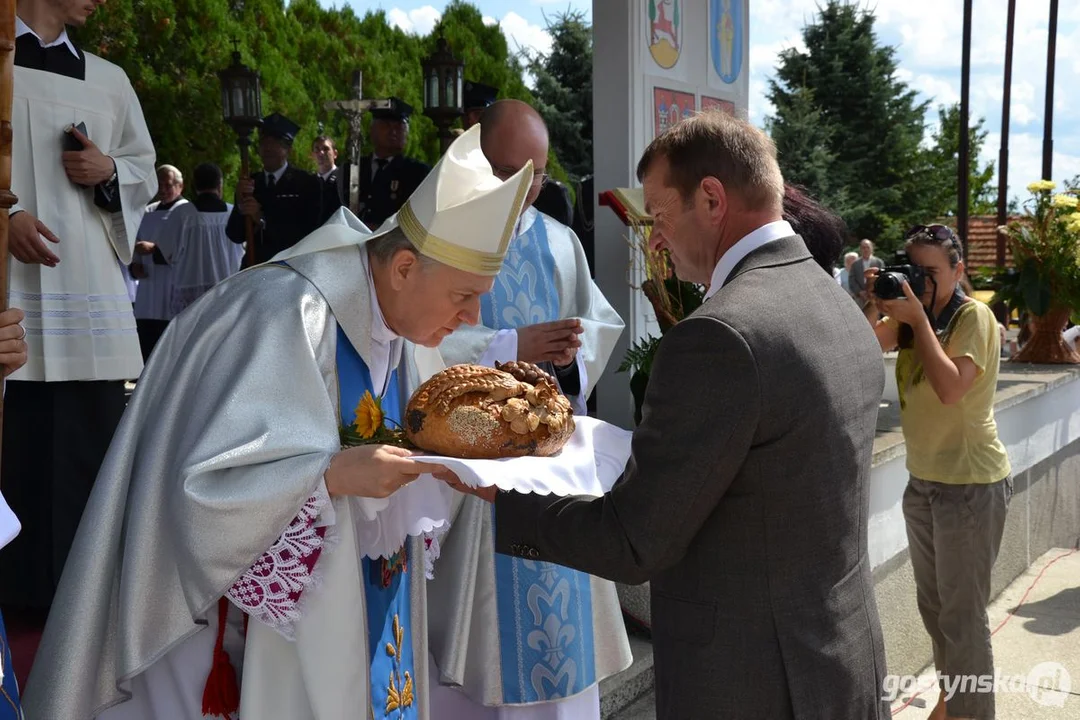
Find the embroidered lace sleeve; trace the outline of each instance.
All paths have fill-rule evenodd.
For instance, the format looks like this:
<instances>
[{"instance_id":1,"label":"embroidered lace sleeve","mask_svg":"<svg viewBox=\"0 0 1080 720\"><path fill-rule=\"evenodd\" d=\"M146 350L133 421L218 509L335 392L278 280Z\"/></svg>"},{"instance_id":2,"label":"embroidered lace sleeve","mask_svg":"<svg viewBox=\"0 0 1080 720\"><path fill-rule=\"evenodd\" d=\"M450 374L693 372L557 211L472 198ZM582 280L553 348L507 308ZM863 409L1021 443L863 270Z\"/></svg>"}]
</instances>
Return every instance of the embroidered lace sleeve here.
<instances>
[{"instance_id":1,"label":"embroidered lace sleeve","mask_svg":"<svg viewBox=\"0 0 1080 720\"><path fill-rule=\"evenodd\" d=\"M226 593L229 600L246 613L275 630L288 639L293 639L294 624L302 615L301 598L303 591L316 583L315 565L327 543L327 526L316 526L320 513L330 505L330 498L323 483L305 503L296 517L280 537Z\"/></svg>"}]
</instances>

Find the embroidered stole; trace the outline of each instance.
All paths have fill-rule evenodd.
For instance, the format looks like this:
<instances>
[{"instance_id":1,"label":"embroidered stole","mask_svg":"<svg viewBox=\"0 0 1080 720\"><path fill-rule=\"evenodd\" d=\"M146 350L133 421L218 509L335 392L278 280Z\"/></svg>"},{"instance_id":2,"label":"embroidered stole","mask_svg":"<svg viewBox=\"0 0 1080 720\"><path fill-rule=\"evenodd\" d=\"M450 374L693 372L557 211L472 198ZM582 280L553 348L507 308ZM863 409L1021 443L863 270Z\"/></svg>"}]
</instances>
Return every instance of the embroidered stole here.
<instances>
[{"instance_id":1,"label":"embroidered stole","mask_svg":"<svg viewBox=\"0 0 1080 720\"><path fill-rule=\"evenodd\" d=\"M502 702L506 704L532 703L564 698L579 693L596 682L590 576L558 565L494 554L503 695ZM560 319L560 307L555 278L555 261L550 249L544 219L538 216L529 229L512 240L507 256L491 290L480 302L483 326L494 329L510 329Z\"/></svg>"},{"instance_id":2,"label":"embroidered stole","mask_svg":"<svg viewBox=\"0 0 1080 720\"><path fill-rule=\"evenodd\" d=\"M409 574L412 560L406 544L390 559L383 558L373 561L364 557L362 564L370 655L370 694L373 718L414 719L418 717L415 699L415 673L413 663L412 629L409 625L411 605ZM378 398L368 367L339 327L338 331L336 359L339 383L341 422L347 426L355 422L355 409L366 391ZM402 407L397 369L392 372L385 394L381 397L381 405L386 418L399 422Z\"/></svg>"}]
</instances>

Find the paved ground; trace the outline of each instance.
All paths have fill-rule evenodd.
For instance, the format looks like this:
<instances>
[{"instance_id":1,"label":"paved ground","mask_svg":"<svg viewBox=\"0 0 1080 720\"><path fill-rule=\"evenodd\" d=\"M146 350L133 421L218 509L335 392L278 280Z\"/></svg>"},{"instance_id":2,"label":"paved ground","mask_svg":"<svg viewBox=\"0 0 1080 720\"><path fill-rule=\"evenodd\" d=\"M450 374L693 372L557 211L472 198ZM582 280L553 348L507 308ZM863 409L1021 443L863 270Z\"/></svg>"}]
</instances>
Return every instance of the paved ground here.
<instances>
[{"instance_id":1,"label":"paved ground","mask_svg":"<svg viewBox=\"0 0 1080 720\"><path fill-rule=\"evenodd\" d=\"M997 717L1002 720L1071 720L1080 717L1080 552L1055 548L1040 558L993 602L989 610L991 628L996 628L993 644L998 672L1011 689L997 693ZM903 694L893 704L893 715L898 720L926 720L936 700L936 688L921 695ZM651 693L615 716L619 720L655 720L654 697ZM933 685L931 668L923 673L923 686ZM912 632L924 632L921 626Z\"/></svg>"},{"instance_id":2,"label":"paved ground","mask_svg":"<svg viewBox=\"0 0 1080 720\"><path fill-rule=\"evenodd\" d=\"M997 692L997 717L1003 720L1066 720L1080 717L1080 552L1055 548L1040 558L996 599L989 609L991 628L996 629L993 639L996 667L1002 678L1007 678L1009 690ZM893 705L894 716L899 720L925 720L936 701L936 692L932 689L904 707L910 696L901 697ZM932 667L923 674L932 681Z\"/></svg>"}]
</instances>

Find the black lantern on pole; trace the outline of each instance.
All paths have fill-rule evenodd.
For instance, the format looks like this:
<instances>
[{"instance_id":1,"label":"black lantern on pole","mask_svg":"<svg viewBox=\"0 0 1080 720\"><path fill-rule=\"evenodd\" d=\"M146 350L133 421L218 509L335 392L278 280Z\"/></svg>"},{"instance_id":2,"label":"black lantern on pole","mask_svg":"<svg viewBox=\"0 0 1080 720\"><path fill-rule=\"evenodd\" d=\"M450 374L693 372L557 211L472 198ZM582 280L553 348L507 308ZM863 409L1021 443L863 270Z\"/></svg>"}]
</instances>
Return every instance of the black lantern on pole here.
<instances>
[{"instance_id":1,"label":"black lantern on pole","mask_svg":"<svg viewBox=\"0 0 1080 720\"><path fill-rule=\"evenodd\" d=\"M251 144L251 134L261 123L261 96L259 76L258 72L242 64L240 52L234 49L231 65L218 73L221 86L223 120L232 127L236 134L241 157L240 178L250 177L249 160L249 148ZM245 216L245 230L247 266L254 265L254 226L251 216Z\"/></svg>"},{"instance_id":2,"label":"black lantern on pole","mask_svg":"<svg viewBox=\"0 0 1080 720\"><path fill-rule=\"evenodd\" d=\"M424 115L432 119L438 129L440 141L441 152L445 153L451 142L452 138L450 127L457 118L463 115L462 96L464 63L454 57L445 39L440 34L435 51L422 61L422 67L424 86Z\"/></svg>"}]
</instances>

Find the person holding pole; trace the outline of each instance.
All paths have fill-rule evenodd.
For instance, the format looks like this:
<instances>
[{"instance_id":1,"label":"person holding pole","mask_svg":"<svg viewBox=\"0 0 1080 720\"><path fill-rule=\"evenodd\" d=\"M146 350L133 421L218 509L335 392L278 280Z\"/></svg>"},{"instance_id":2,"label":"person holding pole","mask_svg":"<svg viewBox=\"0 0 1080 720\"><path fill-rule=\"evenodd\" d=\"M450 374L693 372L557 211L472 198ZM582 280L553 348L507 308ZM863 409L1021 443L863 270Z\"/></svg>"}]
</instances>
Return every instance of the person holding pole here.
<instances>
[{"instance_id":1,"label":"person holding pole","mask_svg":"<svg viewBox=\"0 0 1080 720\"><path fill-rule=\"evenodd\" d=\"M262 171L241 179L237 189L236 203L231 213L226 230L228 237L237 244L248 242L245 224L249 217L254 227L254 251L245 256L243 267L265 262L278 253L290 248L321 225L340 205L336 197L324 196L323 182L315 175L292 165L288 161L294 141L301 128L282 114L275 113L262 120L259 135L258 151L263 167Z\"/></svg>"},{"instance_id":2,"label":"person holding pole","mask_svg":"<svg viewBox=\"0 0 1080 720\"><path fill-rule=\"evenodd\" d=\"M24 367L10 375L5 398L8 419L3 433L2 491L23 524L21 535L0 556L0 577L19 580L0 584L0 606L22 610L29 625L39 625L50 604L84 507L126 402L124 382L139 376L143 365L132 307L120 265L131 263L140 218L156 189L154 148L136 93L122 68L78 48L69 37L65 26L82 27L101 4L69 0L17 0L13 80L11 190L20 200L9 210L10 301L24 310L29 349Z\"/></svg>"}]
</instances>

